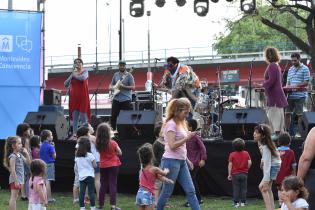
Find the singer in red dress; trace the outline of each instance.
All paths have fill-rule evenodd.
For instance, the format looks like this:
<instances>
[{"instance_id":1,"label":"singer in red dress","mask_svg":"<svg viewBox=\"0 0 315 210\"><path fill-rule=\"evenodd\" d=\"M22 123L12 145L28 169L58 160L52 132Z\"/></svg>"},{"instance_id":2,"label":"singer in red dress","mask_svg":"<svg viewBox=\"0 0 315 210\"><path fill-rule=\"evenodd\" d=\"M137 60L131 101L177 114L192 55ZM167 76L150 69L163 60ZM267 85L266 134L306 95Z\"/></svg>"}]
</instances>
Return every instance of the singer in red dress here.
<instances>
[{"instance_id":1,"label":"singer in red dress","mask_svg":"<svg viewBox=\"0 0 315 210\"><path fill-rule=\"evenodd\" d=\"M83 61L79 58L74 59L73 69L74 69L72 73L64 83L65 87L69 89L69 114L70 118L73 122L72 127L73 125L73 134L76 134L79 124L84 124L91 121L90 104L89 96L88 81L88 70L83 69Z\"/></svg>"}]
</instances>

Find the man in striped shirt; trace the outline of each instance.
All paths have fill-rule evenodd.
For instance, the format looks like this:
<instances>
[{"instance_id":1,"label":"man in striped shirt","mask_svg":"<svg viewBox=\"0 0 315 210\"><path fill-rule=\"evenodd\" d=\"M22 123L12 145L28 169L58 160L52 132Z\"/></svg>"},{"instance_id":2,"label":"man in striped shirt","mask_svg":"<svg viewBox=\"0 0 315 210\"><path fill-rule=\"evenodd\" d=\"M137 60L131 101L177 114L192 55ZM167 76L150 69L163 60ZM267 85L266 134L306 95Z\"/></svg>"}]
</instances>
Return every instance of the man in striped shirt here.
<instances>
[{"instance_id":1,"label":"man in striped shirt","mask_svg":"<svg viewBox=\"0 0 315 210\"><path fill-rule=\"evenodd\" d=\"M309 68L300 61L300 54L298 53L294 53L291 55L291 59L292 65L288 72L287 81L287 86L292 87L303 87L307 86L310 78L310 73ZM307 92L305 91L296 91L298 92L293 92L289 93L288 98L288 104L289 104L285 111L286 115L285 119L286 123L286 128L289 129L291 123L291 119L292 113L296 114L298 118L298 127L300 131L301 125L301 121L303 113L303 107L305 100L307 96ZM299 131L296 133L296 137L300 137L300 133Z\"/></svg>"}]
</instances>

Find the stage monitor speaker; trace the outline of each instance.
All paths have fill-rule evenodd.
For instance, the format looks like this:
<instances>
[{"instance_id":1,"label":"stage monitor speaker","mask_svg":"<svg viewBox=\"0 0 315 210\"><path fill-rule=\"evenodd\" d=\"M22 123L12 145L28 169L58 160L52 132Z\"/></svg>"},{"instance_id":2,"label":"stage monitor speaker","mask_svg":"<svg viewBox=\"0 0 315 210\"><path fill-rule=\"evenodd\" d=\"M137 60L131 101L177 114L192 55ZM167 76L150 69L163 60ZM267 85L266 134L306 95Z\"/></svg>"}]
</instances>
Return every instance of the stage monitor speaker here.
<instances>
[{"instance_id":1,"label":"stage monitor speaker","mask_svg":"<svg viewBox=\"0 0 315 210\"><path fill-rule=\"evenodd\" d=\"M151 111L147 110L141 111L121 110L119 115L117 119L117 127L118 133L120 140L129 140L131 139L144 140L148 142L153 142L154 138L154 130L156 119L157 114L156 111Z\"/></svg>"},{"instance_id":2,"label":"stage monitor speaker","mask_svg":"<svg viewBox=\"0 0 315 210\"><path fill-rule=\"evenodd\" d=\"M308 133L311 129L312 128L315 126L315 112L307 111L309 112L303 112L301 127L302 127L302 136L305 137L306 137Z\"/></svg>"},{"instance_id":3,"label":"stage monitor speaker","mask_svg":"<svg viewBox=\"0 0 315 210\"><path fill-rule=\"evenodd\" d=\"M228 109L223 111L222 117L221 124L223 139L226 140L232 140L236 138L241 138L245 140L249 140L253 139L253 137L254 127L260 124L265 123L263 124L268 124L268 119L265 110L258 108L252 108L248 109Z\"/></svg>"},{"instance_id":4,"label":"stage monitor speaker","mask_svg":"<svg viewBox=\"0 0 315 210\"><path fill-rule=\"evenodd\" d=\"M44 105L61 105L61 91L56 89L45 89L44 92Z\"/></svg>"},{"instance_id":5,"label":"stage monitor speaker","mask_svg":"<svg viewBox=\"0 0 315 210\"><path fill-rule=\"evenodd\" d=\"M54 140L63 140L67 138L68 136L69 125L66 119L62 113L60 112L55 112L48 111L44 112L28 112L28 113L24 121L26 123L30 124L31 127L36 135L40 135L41 131L45 129L51 130L53 134Z\"/></svg>"}]
</instances>

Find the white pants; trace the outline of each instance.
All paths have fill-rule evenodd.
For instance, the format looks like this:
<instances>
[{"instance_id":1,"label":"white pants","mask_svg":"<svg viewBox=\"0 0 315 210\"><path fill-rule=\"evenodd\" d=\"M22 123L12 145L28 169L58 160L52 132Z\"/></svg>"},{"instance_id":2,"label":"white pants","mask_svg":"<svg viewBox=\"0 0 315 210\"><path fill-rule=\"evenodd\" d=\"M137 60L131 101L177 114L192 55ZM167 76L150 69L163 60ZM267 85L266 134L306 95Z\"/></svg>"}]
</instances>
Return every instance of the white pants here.
<instances>
[{"instance_id":1,"label":"white pants","mask_svg":"<svg viewBox=\"0 0 315 210\"><path fill-rule=\"evenodd\" d=\"M280 131L284 131L285 124L284 123L284 110L283 108L279 108L275 106L271 107L267 107L266 112L267 110L267 114L269 121L269 122L272 132Z\"/></svg>"},{"instance_id":2,"label":"white pants","mask_svg":"<svg viewBox=\"0 0 315 210\"><path fill-rule=\"evenodd\" d=\"M46 210L46 207L42 204L33 204L29 203L28 208L28 210Z\"/></svg>"}]
</instances>

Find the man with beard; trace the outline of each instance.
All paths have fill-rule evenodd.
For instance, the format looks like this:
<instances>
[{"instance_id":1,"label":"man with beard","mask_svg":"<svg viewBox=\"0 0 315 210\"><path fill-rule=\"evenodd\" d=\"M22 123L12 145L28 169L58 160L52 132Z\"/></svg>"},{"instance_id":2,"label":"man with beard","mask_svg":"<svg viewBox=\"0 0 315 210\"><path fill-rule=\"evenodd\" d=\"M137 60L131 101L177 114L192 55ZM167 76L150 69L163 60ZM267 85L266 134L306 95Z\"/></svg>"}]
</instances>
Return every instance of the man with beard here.
<instances>
[{"instance_id":1,"label":"man with beard","mask_svg":"<svg viewBox=\"0 0 315 210\"><path fill-rule=\"evenodd\" d=\"M133 75L126 70L126 62L124 61L119 61L119 71L114 74L112 80L110 84L109 89L113 94L112 106L111 111L111 121L110 119L112 129L116 131L116 126L117 118L120 112L120 110L128 110L132 109L131 105L132 95L131 91L135 89L135 83Z\"/></svg>"},{"instance_id":2,"label":"man with beard","mask_svg":"<svg viewBox=\"0 0 315 210\"><path fill-rule=\"evenodd\" d=\"M309 68L300 61L300 54L298 53L293 53L291 56L292 67L289 69L287 79L287 87L306 87L308 84L310 77L310 73ZM298 127L300 131L301 125L301 121L303 113L303 107L305 100L307 96L307 92L305 91L296 91L288 94L288 107L286 108L285 121L286 128L289 129L291 122L291 117L293 113L297 115L298 119ZM300 137L300 133L299 130L296 134L296 137Z\"/></svg>"}]
</instances>

